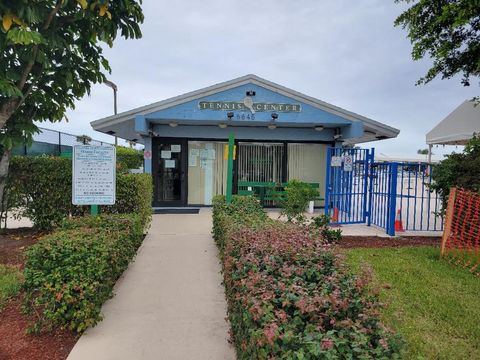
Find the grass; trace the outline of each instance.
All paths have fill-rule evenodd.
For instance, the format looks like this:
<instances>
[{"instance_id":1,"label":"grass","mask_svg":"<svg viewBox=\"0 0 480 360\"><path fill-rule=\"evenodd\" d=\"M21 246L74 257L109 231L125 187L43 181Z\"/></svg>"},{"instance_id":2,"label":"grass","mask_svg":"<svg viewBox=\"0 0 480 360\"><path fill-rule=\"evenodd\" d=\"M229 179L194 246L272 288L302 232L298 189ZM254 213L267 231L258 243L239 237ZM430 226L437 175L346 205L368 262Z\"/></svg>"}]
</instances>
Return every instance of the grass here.
<instances>
[{"instance_id":1,"label":"grass","mask_svg":"<svg viewBox=\"0 0 480 360\"><path fill-rule=\"evenodd\" d=\"M399 332L406 342L406 355L402 358L411 359L480 359L480 308L479 304L480 280L464 269L455 267L443 260L439 260L439 249L431 247L404 248L352 249L346 252L348 261L357 271L367 263L373 268L376 282L381 286L380 299L387 304L381 315L385 323Z\"/></svg>"},{"instance_id":2,"label":"grass","mask_svg":"<svg viewBox=\"0 0 480 360\"><path fill-rule=\"evenodd\" d=\"M0 310L3 308L8 299L14 296L19 292L21 285L22 278L21 274L19 270L13 267L2 265L0 265Z\"/></svg>"}]
</instances>

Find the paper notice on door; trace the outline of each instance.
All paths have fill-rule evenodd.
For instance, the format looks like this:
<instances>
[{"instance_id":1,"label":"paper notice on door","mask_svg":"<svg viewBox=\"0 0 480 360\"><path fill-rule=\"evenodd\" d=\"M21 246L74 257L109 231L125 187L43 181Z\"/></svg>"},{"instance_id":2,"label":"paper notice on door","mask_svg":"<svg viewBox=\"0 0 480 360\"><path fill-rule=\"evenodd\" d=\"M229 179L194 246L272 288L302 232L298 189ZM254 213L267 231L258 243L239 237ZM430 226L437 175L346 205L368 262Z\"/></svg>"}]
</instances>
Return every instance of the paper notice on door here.
<instances>
[{"instance_id":1,"label":"paper notice on door","mask_svg":"<svg viewBox=\"0 0 480 360\"><path fill-rule=\"evenodd\" d=\"M175 160L165 160L165 168L175 168Z\"/></svg>"},{"instance_id":2,"label":"paper notice on door","mask_svg":"<svg viewBox=\"0 0 480 360\"><path fill-rule=\"evenodd\" d=\"M189 160L189 166L192 167L196 167L197 165L197 156L192 156L190 153Z\"/></svg>"},{"instance_id":3,"label":"paper notice on door","mask_svg":"<svg viewBox=\"0 0 480 360\"><path fill-rule=\"evenodd\" d=\"M164 159L171 159L171 151L162 150L161 153L161 158Z\"/></svg>"},{"instance_id":4,"label":"paper notice on door","mask_svg":"<svg viewBox=\"0 0 480 360\"><path fill-rule=\"evenodd\" d=\"M191 149L190 150L190 156L199 156L200 152L201 151L197 148L193 148Z\"/></svg>"},{"instance_id":5,"label":"paper notice on door","mask_svg":"<svg viewBox=\"0 0 480 360\"><path fill-rule=\"evenodd\" d=\"M334 167L341 167L342 163L342 157L338 156L332 156L331 159L331 166Z\"/></svg>"},{"instance_id":6,"label":"paper notice on door","mask_svg":"<svg viewBox=\"0 0 480 360\"><path fill-rule=\"evenodd\" d=\"M181 145L171 145L171 152L176 153L181 152Z\"/></svg>"}]
</instances>

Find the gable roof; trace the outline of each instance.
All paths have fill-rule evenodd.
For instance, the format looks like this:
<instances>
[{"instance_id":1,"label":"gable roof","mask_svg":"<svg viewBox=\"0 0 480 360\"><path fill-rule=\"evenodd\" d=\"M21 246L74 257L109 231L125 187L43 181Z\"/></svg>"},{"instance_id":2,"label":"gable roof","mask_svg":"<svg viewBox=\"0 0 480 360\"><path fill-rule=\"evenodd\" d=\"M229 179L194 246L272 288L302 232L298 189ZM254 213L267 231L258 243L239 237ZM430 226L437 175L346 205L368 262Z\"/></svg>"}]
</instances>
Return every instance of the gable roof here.
<instances>
[{"instance_id":1,"label":"gable roof","mask_svg":"<svg viewBox=\"0 0 480 360\"><path fill-rule=\"evenodd\" d=\"M105 127L118 124L133 119L138 115L144 115L159 111L181 104L234 88L242 85L251 84L255 84L280 94L291 98L327 112L337 115L349 120L363 122L368 138L368 133L373 134L374 138L362 139L358 142L365 141L371 141L375 139L375 135L389 138L397 136L401 132L397 129L374 120L352 112L280 85L257 76L253 74L249 74L244 76L187 93L140 107L124 112L97 120L91 122L92 127L96 130L102 131Z\"/></svg>"}]
</instances>

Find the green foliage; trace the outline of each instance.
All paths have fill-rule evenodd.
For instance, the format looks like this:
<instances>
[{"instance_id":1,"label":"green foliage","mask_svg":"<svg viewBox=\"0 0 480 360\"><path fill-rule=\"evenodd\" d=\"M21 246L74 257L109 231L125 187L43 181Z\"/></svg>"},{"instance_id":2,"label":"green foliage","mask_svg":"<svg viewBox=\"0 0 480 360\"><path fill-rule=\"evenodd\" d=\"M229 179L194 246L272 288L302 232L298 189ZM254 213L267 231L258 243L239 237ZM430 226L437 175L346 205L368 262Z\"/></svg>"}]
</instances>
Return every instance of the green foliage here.
<instances>
[{"instance_id":1,"label":"green foliage","mask_svg":"<svg viewBox=\"0 0 480 360\"><path fill-rule=\"evenodd\" d=\"M134 256L143 239L143 223L139 215L133 214L126 215L103 215L99 217L85 217L66 221L57 231L45 237L26 251L26 263L24 273L25 280L24 285L26 310L37 313L38 321L33 325L32 331L44 328L64 327L81 333L102 319L101 308L104 302L113 296L112 292L114 285Z\"/></svg>"},{"instance_id":2,"label":"green foliage","mask_svg":"<svg viewBox=\"0 0 480 360\"><path fill-rule=\"evenodd\" d=\"M213 228L212 233L213 237L220 249L222 249L224 245L226 237L239 226L237 224L248 225L254 227L266 223L269 219L260 202L254 196L233 196L231 204L227 204L225 196L217 195L212 199L213 211L212 215L213 219Z\"/></svg>"},{"instance_id":3,"label":"green foliage","mask_svg":"<svg viewBox=\"0 0 480 360\"><path fill-rule=\"evenodd\" d=\"M311 231L317 231L324 240L325 241L332 244L337 243L341 240L342 235L342 231L339 229L333 229L329 226L330 222L330 217L326 215L321 215L314 217L310 220L309 227Z\"/></svg>"},{"instance_id":4,"label":"green foliage","mask_svg":"<svg viewBox=\"0 0 480 360\"><path fill-rule=\"evenodd\" d=\"M432 182L431 189L438 191L443 200L444 208L446 208L449 192L451 187L457 187L476 192L480 192L480 136L475 136L465 147L463 153L447 155L445 159L438 164L434 165L432 171Z\"/></svg>"},{"instance_id":5,"label":"green foliage","mask_svg":"<svg viewBox=\"0 0 480 360\"><path fill-rule=\"evenodd\" d=\"M80 208L76 208L72 203L71 195L72 193L72 167L70 159L55 157L15 157L12 159L10 172L8 196L13 196L16 200L18 204L9 204L21 209L20 215L29 218L38 229L50 229L54 226L58 225L64 218L70 214L78 214L84 211Z\"/></svg>"},{"instance_id":6,"label":"green foliage","mask_svg":"<svg viewBox=\"0 0 480 360\"><path fill-rule=\"evenodd\" d=\"M103 213L115 214L130 213L134 213L140 215L141 219L146 227L150 222L152 214L152 206L153 190L151 174L141 173L143 174L117 174L116 183L116 201L115 205L109 206L101 206L99 210Z\"/></svg>"},{"instance_id":7,"label":"green foliage","mask_svg":"<svg viewBox=\"0 0 480 360\"><path fill-rule=\"evenodd\" d=\"M21 156L12 158L11 171L8 182L7 201L9 209L18 209L17 215L30 218L37 228L48 230L59 225L67 217L71 215L75 216L88 213L88 206L72 206L72 166L71 159L50 156L31 157L27 156ZM135 213L140 215L146 226L149 222L151 216L152 186L150 174L125 174L117 171L116 182L116 204L112 206L101 206L101 212L116 214L125 213Z\"/></svg>"},{"instance_id":8,"label":"green foliage","mask_svg":"<svg viewBox=\"0 0 480 360\"><path fill-rule=\"evenodd\" d=\"M0 126L3 130L0 135L0 144L4 144L8 149L17 144L30 141L32 133L38 130L32 121L46 121L55 122L64 119L67 108L74 108L75 102L90 92L92 84L105 81L105 73L110 71L109 63L103 54L102 43L112 46L115 39L120 35L125 38L141 38L140 25L144 18L141 7L142 0L102 1L72 0L0 1L0 16L2 20L0 34L0 110Z\"/></svg>"},{"instance_id":9,"label":"green foliage","mask_svg":"<svg viewBox=\"0 0 480 360\"><path fill-rule=\"evenodd\" d=\"M132 169L137 169L143 166L143 152L139 150L133 148L129 148L120 146L117 146L116 149L117 167L117 171L126 171Z\"/></svg>"},{"instance_id":10,"label":"green foliage","mask_svg":"<svg viewBox=\"0 0 480 360\"><path fill-rule=\"evenodd\" d=\"M267 217L255 199L251 197L238 198L238 203L226 204L222 197L215 197L214 202L214 237L220 249L228 307L228 312L238 359L340 359L399 358L402 341L383 327L378 317L379 301L368 289L368 277L352 275L318 232L310 231L309 227L272 220ZM314 223L321 227L328 223L328 219L320 217Z\"/></svg>"},{"instance_id":11,"label":"green foliage","mask_svg":"<svg viewBox=\"0 0 480 360\"><path fill-rule=\"evenodd\" d=\"M381 285L380 300L388 305L381 309L382 320L388 325L395 327L405 340L407 352L401 358L409 360L426 359L480 359L479 341L480 337L480 308L478 304L478 295L480 291L480 280L462 268L453 267L447 262L440 259L438 247L404 247L402 248L368 248L348 249L347 260L358 272L367 267L373 267L376 284Z\"/></svg>"},{"instance_id":12,"label":"green foliage","mask_svg":"<svg viewBox=\"0 0 480 360\"><path fill-rule=\"evenodd\" d=\"M281 202L282 208L282 215L286 215L289 222L293 221L302 222L305 220L304 213L309 202L312 201L319 196L319 192L309 184L298 180L293 179L287 182L285 189L286 194L285 199Z\"/></svg>"},{"instance_id":13,"label":"green foliage","mask_svg":"<svg viewBox=\"0 0 480 360\"><path fill-rule=\"evenodd\" d=\"M0 264L0 312L8 299L9 299L17 294L21 288L22 276L20 272L17 268Z\"/></svg>"},{"instance_id":14,"label":"green foliage","mask_svg":"<svg viewBox=\"0 0 480 360\"><path fill-rule=\"evenodd\" d=\"M443 78L451 78L457 74L463 74L462 83L466 86L470 85L470 78L480 76L480 20L480 3L476 0L394 0L398 2L414 3L395 20L395 25L407 29L409 38L413 45L412 56L413 60L421 60L427 55L433 59L433 64L425 76L418 81L419 85L427 83L439 75Z\"/></svg>"}]
</instances>

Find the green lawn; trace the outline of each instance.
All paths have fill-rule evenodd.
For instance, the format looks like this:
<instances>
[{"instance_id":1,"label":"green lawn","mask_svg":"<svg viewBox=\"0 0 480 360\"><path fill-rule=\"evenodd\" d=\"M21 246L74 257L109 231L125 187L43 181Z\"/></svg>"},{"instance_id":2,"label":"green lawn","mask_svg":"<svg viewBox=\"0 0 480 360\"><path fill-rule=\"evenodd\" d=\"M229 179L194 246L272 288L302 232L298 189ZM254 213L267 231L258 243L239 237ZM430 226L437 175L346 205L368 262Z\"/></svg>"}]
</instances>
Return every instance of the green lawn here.
<instances>
[{"instance_id":1,"label":"green lawn","mask_svg":"<svg viewBox=\"0 0 480 360\"><path fill-rule=\"evenodd\" d=\"M22 277L20 271L15 268L6 266L4 265L0 265L0 310L2 309L8 299L13 296L17 294L20 289Z\"/></svg>"},{"instance_id":2,"label":"green lawn","mask_svg":"<svg viewBox=\"0 0 480 360\"><path fill-rule=\"evenodd\" d=\"M351 249L347 251L347 260L356 271L366 263L373 267L377 285L385 285L381 291L381 300L387 304L382 315L384 323L397 330L406 341L407 349L406 359L480 359L480 279L461 268L456 268L445 261L439 260L439 249L430 247L366 249Z\"/></svg>"}]
</instances>

